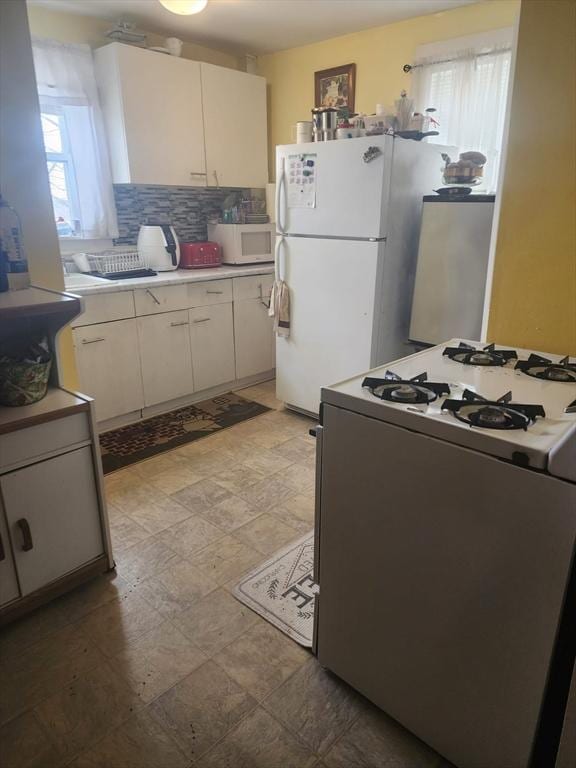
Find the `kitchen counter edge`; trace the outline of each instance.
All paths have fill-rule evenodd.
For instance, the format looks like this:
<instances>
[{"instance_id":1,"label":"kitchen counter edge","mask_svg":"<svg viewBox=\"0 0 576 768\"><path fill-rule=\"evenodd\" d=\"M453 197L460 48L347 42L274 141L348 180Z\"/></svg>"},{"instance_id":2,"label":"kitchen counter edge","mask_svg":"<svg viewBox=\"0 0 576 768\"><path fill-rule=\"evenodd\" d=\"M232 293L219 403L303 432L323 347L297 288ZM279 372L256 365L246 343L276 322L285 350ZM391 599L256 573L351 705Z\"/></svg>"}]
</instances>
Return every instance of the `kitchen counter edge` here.
<instances>
[{"instance_id":1,"label":"kitchen counter edge","mask_svg":"<svg viewBox=\"0 0 576 768\"><path fill-rule=\"evenodd\" d=\"M67 293L82 296L90 296L96 294L112 293L145 288L176 285L192 282L204 282L214 280L258 275L263 274L268 275L274 273L274 263L265 263L256 265L236 266L225 266L214 268L191 270L177 270L169 272L160 272L156 276L112 281L82 287L66 288Z\"/></svg>"}]
</instances>

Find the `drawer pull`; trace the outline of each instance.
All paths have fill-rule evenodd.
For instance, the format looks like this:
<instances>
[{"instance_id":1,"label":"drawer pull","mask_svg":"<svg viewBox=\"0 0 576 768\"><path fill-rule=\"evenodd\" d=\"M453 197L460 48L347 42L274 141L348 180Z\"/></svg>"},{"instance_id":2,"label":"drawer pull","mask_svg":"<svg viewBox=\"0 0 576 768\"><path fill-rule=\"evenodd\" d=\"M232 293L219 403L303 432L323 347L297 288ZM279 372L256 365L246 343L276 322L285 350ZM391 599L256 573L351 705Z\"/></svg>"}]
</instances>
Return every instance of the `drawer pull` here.
<instances>
[{"instance_id":1,"label":"drawer pull","mask_svg":"<svg viewBox=\"0 0 576 768\"><path fill-rule=\"evenodd\" d=\"M106 340L103 336L98 338L90 339L83 339L82 342L83 345L91 344L99 342L102 342Z\"/></svg>"},{"instance_id":2,"label":"drawer pull","mask_svg":"<svg viewBox=\"0 0 576 768\"><path fill-rule=\"evenodd\" d=\"M160 305L161 303L155 295L148 289L146 289L146 293L150 295L150 296L157 305Z\"/></svg>"},{"instance_id":3,"label":"drawer pull","mask_svg":"<svg viewBox=\"0 0 576 768\"><path fill-rule=\"evenodd\" d=\"M189 325L188 321L181 321L179 322L171 322L171 327L177 327L182 326Z\"/></svg>"},{"instance_id":4,"label":"drawer pull","mask_svg":"<svg viewBox=\"0 0 576 768\"><path fill-rule=\"evenodd\" d=\"M24 518L22 518L17 521L17 524L21 531L23 540L22 545L22 551L29 551L33 549L33 542L30 527L28 521Z\"/></svg>"},{"instance_id":5,"label":"drawer pull","mask_svg":"<svg viewBox=\"0 0 576 768\"><path fill-rule=\"evenodd\" d=\"M0 536L0 562L5 560L6 559L6 555L3 542L1 535Z\"/></svg>"},{"instance_id":6,"label":"drawer pull","mask_svg":"<svg viewBox=\"0 0 576 768\"><path fill-rule=\"evenodd\" d=\"M206 177L208 175L204 172L199 172L191 171L190 174L191 177L198 176L202 176Z\"/></svg>"},{"instance_id":7,"label":"drawer pull","mask_svg":"<svg viewBox=\"0 0 576 768\"><path fill-rule=\"evenodd\" d=\"M203 318L201 319L197 319L193 321L195 325L196 324L202 323L210 321L211 318Z\"/></svg>"},{"instance_id":8,"label":"drawer pull","mask_svg":"<svg viewBox=\"0 0 576 768\"><path fill-rule=\"evenodd\" d=\"M206 292L207 294L222 295L224 292L220 290L207 290Z\"/></svg>"}]
</instances>

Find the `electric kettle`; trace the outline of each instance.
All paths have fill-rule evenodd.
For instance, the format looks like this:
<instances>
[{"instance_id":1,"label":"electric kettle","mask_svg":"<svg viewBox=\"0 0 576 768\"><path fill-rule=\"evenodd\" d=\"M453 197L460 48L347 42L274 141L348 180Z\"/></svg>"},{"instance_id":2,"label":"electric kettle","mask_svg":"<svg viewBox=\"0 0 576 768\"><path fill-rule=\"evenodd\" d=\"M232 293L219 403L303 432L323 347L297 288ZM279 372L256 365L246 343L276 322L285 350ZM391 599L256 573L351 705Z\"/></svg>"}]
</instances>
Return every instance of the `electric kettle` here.
<instances>
[{"instance_id":1,"label":"electric kettle","mask_svg":"<svg viewBox=\"0 0 576 768\"><path fill-rule=\"evenodd\" d=\"M155 225L144 225L140 227L137 244L138 253L141 261L146 268L156 271L169 271L177 269L180 261L180 248L174 228L166 224L159 224Z\"/></svg>"}]
</instances>

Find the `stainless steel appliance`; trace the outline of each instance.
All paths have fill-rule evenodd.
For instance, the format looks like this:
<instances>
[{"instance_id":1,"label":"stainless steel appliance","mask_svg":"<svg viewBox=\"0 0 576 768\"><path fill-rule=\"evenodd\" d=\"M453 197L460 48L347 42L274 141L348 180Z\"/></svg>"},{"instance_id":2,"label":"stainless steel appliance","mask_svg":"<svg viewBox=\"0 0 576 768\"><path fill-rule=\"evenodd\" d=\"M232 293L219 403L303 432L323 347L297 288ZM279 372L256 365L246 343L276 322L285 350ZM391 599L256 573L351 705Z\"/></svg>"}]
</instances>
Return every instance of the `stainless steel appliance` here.
<instances>
[{"instance_id":1,"label":"stainless steel appliance","mask_svg":"<svg viewBox=\"0 0 576 768\"><path fill-rule=\"evenodd\" d=\"M423 198L423 211L410 326L410 339L416 342L436 344L453 337L479 338L481 334L488 263L494 205L494 195L473 195L468 196L444 197L429 194Z\"/></svg>"},{"instance_id":2,"label":"stainless steel appliance","mask_svg":"<svg viewBox=\"0 0 576 768\"><path fill-rule=\"evenodd\" d=\"M554 765L576 651L576 571L574 565L576 534L576 361L529 351L486 347L458 339L322 389L322 423L318 431L318 467L315 580L319 583L314 644L320 661L460 768L542 768Z\"/></svg>"},{"instance_id":3,"label":"stainless steel appliance","mask_svg":"<svg viewBox=\"0 0 576 768\"><path fill-rule=\"evenodd\" d=\"M336 134L338 116L338 110L330 107L317 107L312 110L313 136L315 142L335 140Z\"/></svg>"}]
</instances>

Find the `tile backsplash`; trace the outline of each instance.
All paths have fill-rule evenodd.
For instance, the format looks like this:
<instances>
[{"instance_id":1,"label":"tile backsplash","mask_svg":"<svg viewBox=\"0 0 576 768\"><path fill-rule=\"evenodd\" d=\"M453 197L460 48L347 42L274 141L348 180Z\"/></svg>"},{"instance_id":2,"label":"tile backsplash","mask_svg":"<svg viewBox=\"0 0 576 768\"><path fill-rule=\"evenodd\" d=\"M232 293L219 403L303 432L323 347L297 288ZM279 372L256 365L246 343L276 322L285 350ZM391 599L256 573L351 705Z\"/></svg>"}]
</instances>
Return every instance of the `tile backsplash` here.
<instances>
[{"instance_id":1,"label":"tile backsplash","mask_svg":"<svg viewBox=\"0 0 576 768\"><path fill-rule=\"evenodd\" d=\"M180 241L207 241L207 223L209 219L220 214L224 200L232 191L249 191L226 188L182 187L172 186L115 184L114 191L118 218L119 236L115 241L116 245L136 245L140 225L157 223L172 224ZM252 194L264 195L264 190L251 190Z\"/></svg>"}]
</instances>

